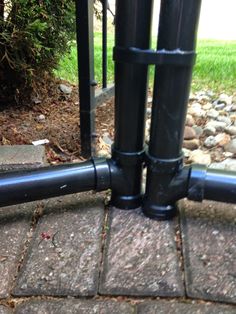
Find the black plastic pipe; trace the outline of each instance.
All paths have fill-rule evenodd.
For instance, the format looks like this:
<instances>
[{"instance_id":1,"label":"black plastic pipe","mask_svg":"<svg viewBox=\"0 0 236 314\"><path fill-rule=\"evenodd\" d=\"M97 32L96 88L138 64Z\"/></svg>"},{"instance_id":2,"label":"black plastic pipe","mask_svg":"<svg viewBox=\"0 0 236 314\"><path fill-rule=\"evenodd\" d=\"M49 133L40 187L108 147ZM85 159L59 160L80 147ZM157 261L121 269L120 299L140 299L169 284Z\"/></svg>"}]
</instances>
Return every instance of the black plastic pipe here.
<instances>
[{"instance_id":1,"label":"black plastic pipe","mask_svg":"<svg viewBox=\"0 0 236 314\"><path fill-rule=\"evenodd\" d=\"M216 201L232 203L236 203L236 172L230 171L226 171L215 169L208 169L202 165L193 165L191 169L188 191L187 195L188 199L197 201L201 202L204 199L212 200Z\"/></svg>"},{"instance_id":2,"label":"black plastic pipe","mask_svg":"<svg viewBox=\"0 0 236 314\"><path fill-rule=\"evenodd\" d=\"M155 74L150 137L149 149L147 156L147 178L146 191L143 208L144 214L150 217L164 219L168 219L176 214L176 210L175 202L169 203L168 200L169 189L173 179L178 173L182 171L182 147L184 127L193 66L186 57L186 64L180 65L177 61L176 64L166 62L156 67ZM162 0L161 4L157 51L169 51L174 56L185 55L187 56L192 55L192 60L194 60L195 41L201 1L197 0Z\"/></svg>"},{"instance_id":3,"label":"black plastic pipe","mask_svg":"<svg viewBox=\"0 0 236 314\"><path fill-rule=\"evenodd\" d=\"M25 170L1 173L0 176L0 207L5 206L33 201L63 195L92 190L98 191L110 188L111 184L109 163L103 159L96 159L98 160L83 162L85 163L63 165L36 169L32 170Z\"/></svg>"},{"instance_id":4,"label":"black plastic pipe","mask_svg":"<svg viewBox=\"0 0 236 314\"><path fill-rule=\"evenodd\" d=\"M135 208L141 205L142 199L141 190L142 168L144 152L144 136L145 116L147 92L148 70L148 65L133 64L122 62L119 58L115 58L115 139L112 153L112 157L118 167L122 169L125 176L126 182L123 186L120 186L119 190L113 189L111 203L115 206L126 209ZM116 1L115 49L120 48L136 47L142 49L148 49L150 45L151 24L152 14L153 0L131 0L127 1L121 0Z\"/></svg>"}]
</instances>

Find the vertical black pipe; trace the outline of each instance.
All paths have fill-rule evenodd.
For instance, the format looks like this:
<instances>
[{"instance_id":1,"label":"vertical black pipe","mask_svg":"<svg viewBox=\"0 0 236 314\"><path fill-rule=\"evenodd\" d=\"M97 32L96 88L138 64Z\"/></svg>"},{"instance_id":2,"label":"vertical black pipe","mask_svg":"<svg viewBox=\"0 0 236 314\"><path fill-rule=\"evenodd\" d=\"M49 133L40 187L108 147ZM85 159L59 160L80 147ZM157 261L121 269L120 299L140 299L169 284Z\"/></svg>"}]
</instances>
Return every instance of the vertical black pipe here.
<instances>
[{"instance_id":1,"label":"vertical black pipe","mask_svg":"<svg viewBox=\"0 0 236 314\"><path fill-rule=\"evenodd\" d=\"M192 67L187 65L180 67L168 65L156 66L155 74L152 117L149 150L148 153L148 165L146 192L144 204L144 213L148 216L159 218L168 218L174 215L176 212L175 204L168 204L168 187L175 174L182 168L182 146L184 127L192 73ZM158 50L174 50L179 49L185 51L193 52L195 48L197 26L200 10L201 0L162 0L161 5L158 40Z\"/></svg>"},{"instance_id":2,"label":"vertical black pipe","mask_svg":"<svg viewBox=\"0 0 236 314\"><path fill-rule=\"evenodd\" d=\"M79 89L80 111L80 126L81 148L81 153L83 157L87 158L92 155L92 135L94 131L95 112L95 92L94 71L94 54L93 31L93 0L76 0L76 16L77 38L78 63Z\"/></svg>"},{"instance_id":3,"label":"vertical black pipe","mask_svg":"<svg viewBox=\"0 0 236 314\"><path fill-rule=\"evenodd\" d=\"M148 69L147 65L142 65L123 63L116 59L115 66L115 138L113 150L113 158L116 162L124 171L127 183L117 191L113 187L112 200L113 205L122 208L134 208L140 206L141 202L141 183L142 161L144 140L145 108L147 92L147 83ZM151 21L153 0L116 0L116 17L115 46L123 48L134 47L144 49L148 49L150 45Z\"/></svg>"},{"instance_id":4,"label":"vertical black pipe","mask_svg":"<svg viewBox=\"0 0 236 314\"><path fill-rule=\"evenodd\" d=\"M102 48L103 46L102 55L102 77L103 75L102 84L102 88L107 88L107 14L108 4L108 0L102 0Z\"/></svg>"}]
</instances>

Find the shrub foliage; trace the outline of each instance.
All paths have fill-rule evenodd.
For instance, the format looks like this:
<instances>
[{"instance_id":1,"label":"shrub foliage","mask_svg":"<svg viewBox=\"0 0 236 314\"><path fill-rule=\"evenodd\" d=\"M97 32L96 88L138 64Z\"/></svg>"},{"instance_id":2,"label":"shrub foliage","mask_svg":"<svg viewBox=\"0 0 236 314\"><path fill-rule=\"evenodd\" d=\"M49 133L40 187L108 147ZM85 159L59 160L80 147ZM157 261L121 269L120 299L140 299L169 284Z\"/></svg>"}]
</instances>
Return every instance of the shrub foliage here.
<instances>
[{"instance_id":1,"label":"shrub foliage","mask_svg":"<svg viewBox=\"0 0 236 314\"><path fill-rule=\"evenodd\" d=\"M70 47L68 43L75 37L75 11L74 0L0 0L0 76L1 96L13 95L15 97L23 91L32 90L39 81L43 79L46 73L51 74L58 62L61 55L68 51Z\"/></svg>"}]
</instances>

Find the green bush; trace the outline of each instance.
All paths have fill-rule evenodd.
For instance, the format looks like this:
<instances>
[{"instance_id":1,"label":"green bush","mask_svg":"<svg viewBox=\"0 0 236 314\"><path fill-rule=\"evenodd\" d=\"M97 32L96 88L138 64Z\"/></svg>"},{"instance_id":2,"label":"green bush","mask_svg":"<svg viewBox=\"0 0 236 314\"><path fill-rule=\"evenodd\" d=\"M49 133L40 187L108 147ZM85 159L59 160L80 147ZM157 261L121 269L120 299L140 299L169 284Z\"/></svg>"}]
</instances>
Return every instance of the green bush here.
<instances>
[{"instance_id":1,"label":"green bush","mask_svg":"<svg viewBox=\"0 0 236 314\"><path fill-rule=\"evenodd\" d=\"M75 11L74 0L58 0L54 1L50 0L0 0L0 78L1 94L0 98L6 99L7 96L20 97L23 90L26 96L26 91L31 92L40 81L44 80L45 75L51 75L53 69L57 66L60 56L69 51L71 46L68 44L75 36Z\"/></svg>"}]
</instances>

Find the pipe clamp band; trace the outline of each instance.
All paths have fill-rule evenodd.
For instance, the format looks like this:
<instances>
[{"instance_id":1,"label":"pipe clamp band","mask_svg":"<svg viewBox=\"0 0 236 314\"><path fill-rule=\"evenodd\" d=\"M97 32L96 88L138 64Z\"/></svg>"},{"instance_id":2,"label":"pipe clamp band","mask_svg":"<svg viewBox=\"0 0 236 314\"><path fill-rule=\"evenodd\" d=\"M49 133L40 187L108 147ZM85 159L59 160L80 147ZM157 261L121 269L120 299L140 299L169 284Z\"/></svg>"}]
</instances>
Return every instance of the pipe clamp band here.
<instances>
[{"instance_id":1,"label":"pipe clamp band","mask_svg":"<svg viewBox=\"0 0 236 314\"><path fill-rule=\"evenodd\" d=\"M160 50L156 50L146 49L146 50L133 47L128 48L118 47L113 47L113 60L120 63L131 63L147 65L151 65L151 64L160 66L164 65L183 66L193 66L195 62L196 58L196 53L193 51L184 51L180 49L170 50L166 50L164 49Z\"/></svg>"},{"instance_id":2,"label":"pipe clamp band","mask_svg":"<svg viewBox=\"0 0 236 314\"><path fill-rule=\"evenodd\" d=\"M141 151L129 153L130 152L121 152L112 147L112 159L113 159L118 163L125 166L129 166L138 164L142 162L143 162L145 153L145 149L144 149Z\"/></svg>"},{"instance_id":3,"label":"pipe clamp band","mask_svg":"<svg viewBox=\"0 0 236 314\"><path fill-rule=\"evenodd\" d=\"M173 159L162 159L156 158L152 156L147 152L146 153L146 163L150 168L151 171L160 174L171 174L175 173L180 170L183 166L183 158L182 154L179 158Z\"/></svg>"}]
</instances>

